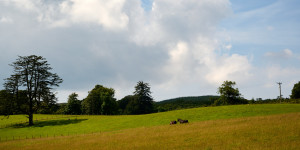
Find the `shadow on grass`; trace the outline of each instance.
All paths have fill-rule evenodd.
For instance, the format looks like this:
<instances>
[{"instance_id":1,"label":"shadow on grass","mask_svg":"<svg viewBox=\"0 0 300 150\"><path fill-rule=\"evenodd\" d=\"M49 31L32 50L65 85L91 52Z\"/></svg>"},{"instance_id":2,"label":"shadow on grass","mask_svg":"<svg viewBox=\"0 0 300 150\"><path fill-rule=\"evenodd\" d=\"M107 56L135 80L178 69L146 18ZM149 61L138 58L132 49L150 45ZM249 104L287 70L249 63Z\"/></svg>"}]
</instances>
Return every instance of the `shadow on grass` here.
<instances>
[{"instance_id":1,"label":"shadow on grass","mask_svg":"<svg viewBox=\"0 0 300 150\"><path fill-rule=\"evenodd\" d=\"M53 126L58 126L63 125L74 124L79 123L83 121L87 120L89 119L63 119L61 120L56 120L40 121L34 121L34 125L33 126L29 126L28 123L15 124L9 127L15 128L19 128L32 127L36 127Z\"/></svg>"}]
</instances>

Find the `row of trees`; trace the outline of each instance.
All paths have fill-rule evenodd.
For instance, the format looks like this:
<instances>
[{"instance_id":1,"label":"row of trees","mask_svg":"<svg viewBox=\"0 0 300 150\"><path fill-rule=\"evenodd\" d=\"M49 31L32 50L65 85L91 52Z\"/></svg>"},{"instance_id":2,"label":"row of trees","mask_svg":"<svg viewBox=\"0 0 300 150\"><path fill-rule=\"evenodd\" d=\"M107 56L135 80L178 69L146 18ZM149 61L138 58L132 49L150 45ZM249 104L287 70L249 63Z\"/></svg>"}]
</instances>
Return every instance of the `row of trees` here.
<instances>
[{"instance_id":1,"label":"row of trees","mask_svg":"<svg viewBox=\"0 0 300 150\"><path fill-rule=\"evenodd\" d=\"M248 100L244 99L238 89L233 87L237 84L233 81L224 81L224 83L218 88L218 92L216 92L220 94L220 97L218 98L212 99L213 104L211 105L226 105L245 104L253 104L258 103L256 104L269 103L277 103L283 101L283 102L294 103L299 103L300 95L300 80L298 83L294 84L294 86L292 90L292 94L290 95L290 99L268 99L266 100L258 99L255 101L254 99L250 100Z\"/></svg>"},{"instance_id":2,"label":"row of trees","mask_svg":"<svg viewBox=\"0 0 300 150\"><path fill-rule=\"evenodd\" d=\"M134 95L129 95L118 101L114 97L115 92L114 89L105 87L101 85L97 85L91 90L86 98L82 100L83 101L78 100L78 95L75 93L73 93L69 96L67 105L63 109L65 114L82 114L97 115L101 114L104 115L127 114L143 114L152 113L154 110L153 103L153 99L151 95L150 86L148 83L144 83L143 81L139 81L135 87Z\"/></svg>"},{"instance_id":3,"label":"row of trees","mask_svg":"<svg viewBox=\"0 0 300 150\"><path fill-rule=\"evenodd\" d=\"M41 56L32 55L28 56L19 56L16 61L9 65L13 67L13 73L9 78L5 79L4 88L6 89L0 91L0 113L5 115L18 114L18 113L27 114L29 119L29 125L33 125L33 114L38 112L45 113L53 112L58 110L56 103L57 99L52 91L53 87L57 86L64 81L55 73L50 72L52 69L46 60L46 59ZM115 92L114 89L105 87L101 85L96 85L94 89L90 91L88 95L84 100L80 101L77 94L73 93L69 96L68 103L62 112L69 114L89 114L94 115L101 114L106 115L119 114L119 112L126 114L144 114L153 112L153 98L152 98L149 84L139 81L135 88L134 95L128 96L118 102L123 105L120 107L114 96ZM42 107L42 112L38 110Z\"/></svg>"},{"instance_id":4,"label":"row of trees","mask_svg":"<svg viewBox=\"0 0 300 150\"><path fill-rule=\"evenodd\" d=\"M78 100L78 96L76 93L72 93L68 98L68 102L65 107L59 107L56 103L57 99L52 91L53 87L56 87L64 81L55 73L50 72L52 69L43 56L30 55L32 56L19 56L17 60L10 65L14 68L13 73L9 78L5 79L4 88L6 89L0 91L0 113L6 115L22 113L23 114L27 114L29 119L29 125L33 125L33 113L49 113L59 111L68 114L85 114L96 115L101 114L105 115L124 114L145 114L154 112L153 100L150 89L150 85L141 81L138 82L132 95L126 96L117 102L114 96L115 92L114 89L105 87L101 85L97 85L91 90L86 98L82 100ZM218 89L220 97L213 100L213 105L227 105L248 103L248 101L243 98L238 89L233 87L237 84L232 81L225 81ZM300 81L293 87L291 98L296 99L300 98Z\"/></svg>"}]
</instances>

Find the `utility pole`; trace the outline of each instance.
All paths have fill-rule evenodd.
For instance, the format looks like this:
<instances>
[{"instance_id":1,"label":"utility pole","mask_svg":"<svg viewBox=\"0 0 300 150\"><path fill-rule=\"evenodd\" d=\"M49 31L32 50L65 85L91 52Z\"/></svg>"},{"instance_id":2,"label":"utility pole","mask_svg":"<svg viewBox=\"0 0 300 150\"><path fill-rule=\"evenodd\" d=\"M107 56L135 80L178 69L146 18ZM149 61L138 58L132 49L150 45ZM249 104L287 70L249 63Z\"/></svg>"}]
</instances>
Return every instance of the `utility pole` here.
<instances>
[{"instance_id":1,"label":"utility pole","mask_svg":"<svg viewBox=\"0 0 300 150\"><path fill-rule=\"evenodd\" d=\"M277 83L279 86L280 94L279 98L280 100L280 104L281 102L282 97L281 90L281 85L282 83L281 82L277 82Z\"/></svg>"}]
</instances>

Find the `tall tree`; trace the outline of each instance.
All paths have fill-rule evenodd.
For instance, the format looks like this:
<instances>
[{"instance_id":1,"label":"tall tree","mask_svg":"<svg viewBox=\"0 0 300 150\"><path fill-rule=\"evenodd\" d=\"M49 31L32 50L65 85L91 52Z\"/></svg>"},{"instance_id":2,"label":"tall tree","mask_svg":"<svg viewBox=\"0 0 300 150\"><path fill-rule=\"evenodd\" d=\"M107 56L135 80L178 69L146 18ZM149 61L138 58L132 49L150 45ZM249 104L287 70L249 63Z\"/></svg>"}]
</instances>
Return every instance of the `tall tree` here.
<instances>
[{"instance_id":1,"label":"tall tree","mask_svg":"<svg viewBox=\"0 0 300 150\"><path fill-rule=\"evenodd\" d=\"M298 83L294 84L294 86L292 90L292 93L290 97L292 98L290 99L299 99L300 97L300 80Z\"/></svg>"},{"instance_id":2,"label":"tall tree","mask_svg":"<svg viewBox=\"0 0 300 150\"><path fill-rule=\"evenodd\" d=\"M220 94L220 98L216 101L215 102L223 105L230 104L238 104L242 102L242 98L240 93L238 89L233 87L237 84L233 81L224 81L224 82L218 89L218 93Z\"/></svg>"},{"instance_id":3,"label":"tall tree","mask_svg":"<svg viewBox=\"0 0 300 150\"><path fill-rule=\"evenodd\" d=\"M68 102L66 108L65 113L68 114L78 115L82 113L81 108L81 102L82 101L78 100L78 94L74 93L73 93L69 95Z\"/></svg>"},{"instance_id":4,"label":"tall tree","mask_svg":"<svg viewBox=\"0 0 300 150\"><path fill-rule=\"evenodd\" d=\"M143 81L139 81L135 87L134 95L138 98L128 104L132 105L129 107L132 107L132 110L131 110L133 114L143 114L152 113L154 108L153 105L153 99L151 95L150 86L148 83L144 83Z\"/></svg>"},{"instance_id":5,"label":"tall tree","mask_svg":"<svg viewBox=\"0 0 300 150\"><path fill-rule=\"evenodd\" d=\"M19 89L24 89L26 92L26 104L28 109L21 110L28 115L29 121L29 125L33 125L33 113L38 110L42 101L49 97L49 95L55 95L51 91L53 86L60 86L58 85L64 81L55 73L50 72L52 69L46 60L46 59L41 56L32 55L28 56L21 56L14 62L10 65L13 67L14 71L13 75L11 77L7 78L4 84L6 90L13 94L15 99L17 102L21 101L19 94Z\"/></svg>"},{"instance_id":6,"label":"tall tree","mask_svg":"<svg viewBox=\"0 0 300 150\"><path fill-rule=\"evenodd\" d=\"M109 110L112 109L116 109L117 111L117 108L113 107L114 103L116 103L114 98L114 93L115 93L114 89L105 87L101 85L96 85L92 91L90 91L87 97L83 100L82 105L82 109L85 114L95 115L104 114L113 114L111 113L116 111L114 110Z\"/></svg>"}]
</instances>

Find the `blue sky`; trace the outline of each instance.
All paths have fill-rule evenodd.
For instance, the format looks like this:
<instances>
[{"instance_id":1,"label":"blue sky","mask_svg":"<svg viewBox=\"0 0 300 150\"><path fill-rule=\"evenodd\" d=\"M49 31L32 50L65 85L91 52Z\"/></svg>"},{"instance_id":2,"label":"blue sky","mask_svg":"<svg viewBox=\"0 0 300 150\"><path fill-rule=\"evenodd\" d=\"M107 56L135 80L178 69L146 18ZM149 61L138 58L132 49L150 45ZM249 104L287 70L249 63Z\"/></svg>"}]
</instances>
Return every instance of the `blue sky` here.
<instances>
[{"instance_id":1,"label":"blue sky","mask_svg":"<svg viewBox=\"0 0 300 150\"><path fill-rule=\"evenodd\" d=\"M60 87L56 88L57 95L60 102L66 102L68 95L74 92L78 93L80 98L84 98L87 94L97 83L115 89L117 100L133 93L135 84L141 80L150 84L153 96L156 101L183 96L216 95L217 89L225 80L236 81L236 86L245 98L276 98L279 94L277 82L282 82L282 93L284 97L289 97L293 85L299 81L300 71L300 8L300 2L296 0L253 0L249 1L239 0L143 0L139 1L135 0L92 0L88 1L76 0L59 0L55 1L37 0L0 0L0 69L0 84L12 73L12 69L8 64L12 63L19 55L23 56L35 54L44 56L55 70L53 70L65 80Z\"/></svg>"}]
</instances>

